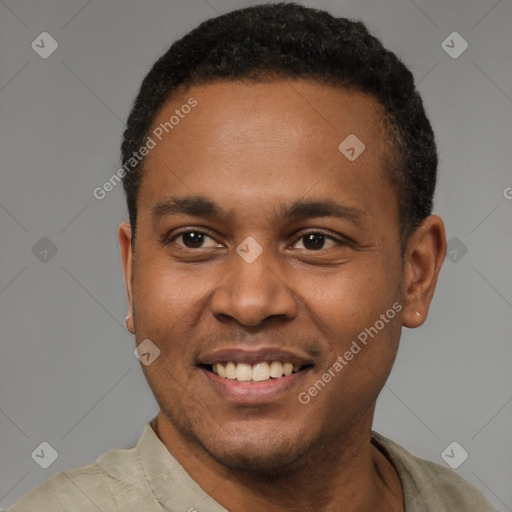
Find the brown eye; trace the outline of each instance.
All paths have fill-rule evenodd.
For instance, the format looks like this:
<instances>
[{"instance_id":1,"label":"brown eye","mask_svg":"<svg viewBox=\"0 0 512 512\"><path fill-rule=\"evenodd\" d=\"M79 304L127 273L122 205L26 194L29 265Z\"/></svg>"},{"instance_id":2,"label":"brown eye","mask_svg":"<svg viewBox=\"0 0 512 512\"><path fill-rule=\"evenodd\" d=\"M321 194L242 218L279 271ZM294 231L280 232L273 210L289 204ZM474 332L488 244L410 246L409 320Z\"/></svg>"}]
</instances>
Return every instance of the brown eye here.
<instances>
[{"instance_id":1,"label":"brown eye","mask_svg":"<svg viewBox=\"0 0 512 512\"><path fill-rule=\"evenodd\" d=\"M305 248L312 250L318 250L323 248L325 244L325 235L318 233L311 233L303 237L303 243Z\"/></svg>"},{"instance_id":2,"label":"brown eye","mask_svg":"<svg viewBox=\"0 0 512 512\"><path fill-rule=\"evenodd\" d=\"M218 247L219 245L213 238L206 233L194 230L189 230L191 231L184 232L177 235L174 239L178 245L181 245L187 248L194 249L206 247Z\"/></svg>"},{"instance_id":3,"label":"brown eye","mask_svg":"<svg viewBox=\"0 0 512 512\"><path fill-rule=\"evenodd\" d=\"M336 246L336 240L329 236L320 232L312 232L301 236L300 239L295 243L297 244L302 243L302 247L294 247L300 249L305 249L309 251L317 251L322 249L329 248Z\"/></svg>"}]
</instances>

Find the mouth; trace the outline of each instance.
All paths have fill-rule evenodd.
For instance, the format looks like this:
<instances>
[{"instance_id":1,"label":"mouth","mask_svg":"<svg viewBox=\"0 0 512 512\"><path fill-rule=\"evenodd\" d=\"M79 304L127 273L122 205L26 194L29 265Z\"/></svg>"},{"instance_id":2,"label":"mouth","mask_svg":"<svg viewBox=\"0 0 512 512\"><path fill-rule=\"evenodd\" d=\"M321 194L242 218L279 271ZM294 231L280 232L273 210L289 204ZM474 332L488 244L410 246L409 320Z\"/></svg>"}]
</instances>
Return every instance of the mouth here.
<instances>
[{"instance_id":1,"label":"mouth","mask_svg":"<svg viewBox=\"0 0 512 512\"><path fill-rule=\"evenodd\" d=\"M241 382L250 382L252 383L270 381L276 379L281 379L297 373L311 366L308 364L304 365L294 364L291 362L283 362L282 361L261 361L254 364L243 362L228 361L215 363L210 365L201 365L208 371L224 379Z\"/></svg>"},{"instance_id":2,"label":"mouth","mask_svg":"<svg viewBox=\"0 0 512 512\"><path fill-rule=\"evenodd\" d=\"M306 374L313 368L314 362L312 358L295 353L280 349L262 348L249 350L245 348L219 350L203 356L197 364L214 390L225 399L237 404L252 404L273 403L287 399L289 393L295 389L303 387Z\"/></svg>"}]
</instances>

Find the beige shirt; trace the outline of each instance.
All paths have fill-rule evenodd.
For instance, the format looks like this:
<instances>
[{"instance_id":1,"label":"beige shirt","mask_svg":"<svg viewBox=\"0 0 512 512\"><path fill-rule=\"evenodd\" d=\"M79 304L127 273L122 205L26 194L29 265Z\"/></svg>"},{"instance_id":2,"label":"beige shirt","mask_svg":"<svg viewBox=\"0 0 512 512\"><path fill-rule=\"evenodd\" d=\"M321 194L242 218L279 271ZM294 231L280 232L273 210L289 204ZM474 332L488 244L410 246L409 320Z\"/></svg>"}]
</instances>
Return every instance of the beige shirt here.
<instances>
[{"instance_id":1,"label":"beige shirt","mask_svg":"<svg viewBox=\"0 0 512 512\"><path fill-rule=\"evenodd\" d=\"M151 425L147 422L142 436L135 447L127 450L112 450L102 456L93 464L61 472L47 480L9 508L8 512L159 512L165 511L180 512L228 512L223 507L202 490L170 453L154 432ZM397 444L373 432L372 441L391 462L396 469L402 482L406 512L496 512L479 491L451 470L435 463L416 457Z\"/></svg>"}]
</instances>

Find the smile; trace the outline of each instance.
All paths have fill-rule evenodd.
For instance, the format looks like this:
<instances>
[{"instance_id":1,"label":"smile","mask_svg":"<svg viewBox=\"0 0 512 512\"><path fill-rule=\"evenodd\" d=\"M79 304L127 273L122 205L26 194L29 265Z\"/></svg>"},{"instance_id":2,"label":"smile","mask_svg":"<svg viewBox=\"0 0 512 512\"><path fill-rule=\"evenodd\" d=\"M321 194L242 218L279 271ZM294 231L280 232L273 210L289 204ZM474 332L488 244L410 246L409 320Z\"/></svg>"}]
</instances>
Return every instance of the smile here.
<instances>
[{"instance_id":1,"label":"smile","mask_svg":"<svg viewBox=\"0 0 512 512\"><path fill-rule=\"evenodd\" d=\"M302 366L287 362L283 363L279 361L273 361L269 362L265 361L252 364L241 362L228 361L226 362L212 364L208 369L212 372L220 377L230 380L235 380L241 382L260 382L286 377L301 370Z\"/></svg>"}]
</instances>

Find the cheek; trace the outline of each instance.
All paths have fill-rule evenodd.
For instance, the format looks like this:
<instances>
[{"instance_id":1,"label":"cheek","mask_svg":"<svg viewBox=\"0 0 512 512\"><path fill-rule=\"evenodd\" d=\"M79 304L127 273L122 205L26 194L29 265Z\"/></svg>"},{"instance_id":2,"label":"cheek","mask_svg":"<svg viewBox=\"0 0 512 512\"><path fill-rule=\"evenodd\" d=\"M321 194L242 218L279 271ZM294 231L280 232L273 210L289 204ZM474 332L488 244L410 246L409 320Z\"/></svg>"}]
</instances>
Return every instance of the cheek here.
<instances>
[{"instance_id":1,"label":"cheek","mask_svg":"<svg viewBox=\"0 0 512 512\"><path fill-rule=\"evenodd\" d=\"M325 404L326 408L331 400L336 407L345 409L355 415L375 400L389 375L397 351L401 328L399 312L401 308L399 290L399 267L387 265L387 260L379 256L368 255L357 262L355 260L335 274L319 280L318 275L309 282L303 281L304 290L310 290L308 301L316 327L324 335L326 342L326 356L322 363L318 376L325 372L335 373L329 391L321 400L326 400Z\"/></svg>"},{"instance_id":2,"label":"cheek","mask_svg":"<svg viewBox=\"0 0 512 512\"><path fill-rule=\"evenodd\" d=\"M190 343L191 336L200 332L212 322L209 304L213 292L228 271L222 266L199 266L172 265L164 255L151 255L149 250L138 259L138 264L134 276L133 298L135 310L135 322L136 338L138 342L148 338L158 345L162 353L162 360L168 360L175 367L177 361L188 362L193 356L197 348Z\"/></svg>"},{"instance_id":3,"label":"cheek","mask_svg":"<svg viewBox=\"0 0 512 512\"><path fill-rule=\"evenodd\" d=\"M176 401L176 396L188 397L193 391L190 387L190 381L194 348L188 341L191 333L198 322L206 293L197 280L187 275L183 276L178 272L170 270L167 266L156 261L156 258L141 258L134 279L133 297L135 309L135 327L137 344L148 338L158 347L159 355L150 365L141 367L145 376L159 403L164 404Z\"/></svg>"},{"instance_id":4,"label":"cheek","mask_svg":"<svg viewBox=\"0 0 512 512\"><path fill-rule=\"evenodd\" d=\"M177 329L191 321L197 307L206 293L198 281L190 271L182 275L183 271L171 270L162 258L141 256L138 260L134 275L133 296L135 311L136 330L138 335L143 335L150 338L162 339L162 336L167 337Z\"/></svg>"},{"instance_id":5,"label":"cheek","mask_svg":"<svg viewBox=\"0 0 512 512\"><path fill-rule=\"evenodd\" d=\"M381 314L386 312L398 298L399 278L397 271L386 267L380 258L368 257L353 261L341 267L335 272L322 275L318 273L306 273L301 277L298 292L319 322L325 325L333 333L352 335L357 335L361 330L374 324Z\"/></svg>"}]
</instances>

